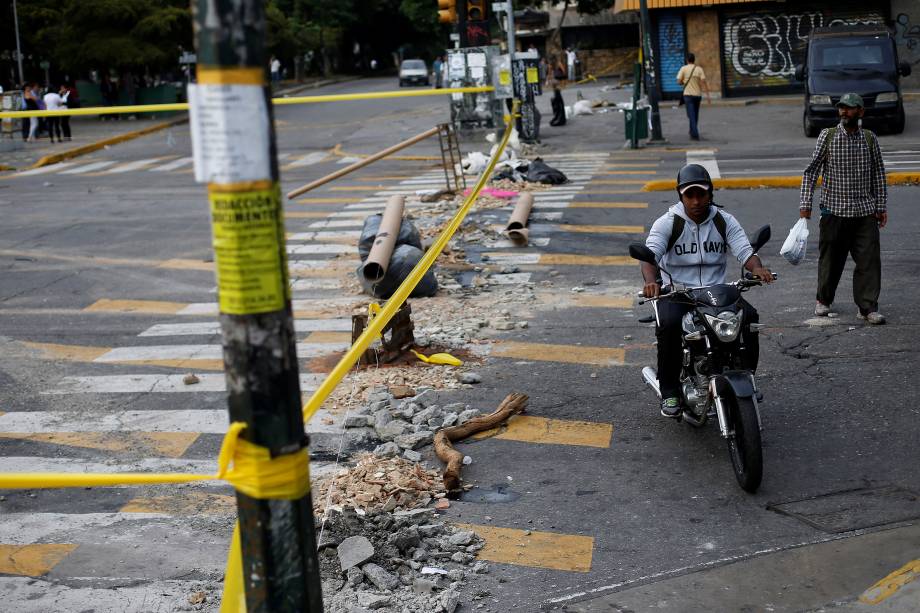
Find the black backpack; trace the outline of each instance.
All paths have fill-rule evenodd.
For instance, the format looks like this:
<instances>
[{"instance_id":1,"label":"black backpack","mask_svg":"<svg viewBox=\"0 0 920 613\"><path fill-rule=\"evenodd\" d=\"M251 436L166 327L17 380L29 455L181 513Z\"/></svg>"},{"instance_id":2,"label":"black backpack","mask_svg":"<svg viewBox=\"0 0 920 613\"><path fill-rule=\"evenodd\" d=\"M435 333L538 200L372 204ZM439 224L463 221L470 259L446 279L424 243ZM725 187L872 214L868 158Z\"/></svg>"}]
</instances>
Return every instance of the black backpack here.
<instances>
[{"instance_id":1,"label":"black backpack","mask_svg":"<svg viewBox=\"0 0 920 613\"><path fill-rule=\"evenodd\" d=\"M665 253L670 252L683 232L687 221L682 217L675 214L671 232ZM724 242L727 241L727 229L725 219L718 210L712 220Z\"/></svg>"}]
</instances>

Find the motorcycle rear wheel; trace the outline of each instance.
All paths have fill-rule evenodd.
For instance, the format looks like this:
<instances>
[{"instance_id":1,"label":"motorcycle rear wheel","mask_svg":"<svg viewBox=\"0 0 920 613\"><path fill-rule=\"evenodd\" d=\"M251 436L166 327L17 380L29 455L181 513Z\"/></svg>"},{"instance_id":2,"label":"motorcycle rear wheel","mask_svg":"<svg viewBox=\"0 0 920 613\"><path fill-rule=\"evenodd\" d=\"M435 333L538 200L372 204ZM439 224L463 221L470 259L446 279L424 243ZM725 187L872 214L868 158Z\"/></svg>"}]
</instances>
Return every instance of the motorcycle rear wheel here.
<instances>
[{"instance_id":1,"label":"motorcycle rear wheel","mask_svg":"<svg viewBox=\"0 0 920 613\"><path fill-rule=\"evenodd\" d=\"M755 493L762 481L763 469L762 449L760 431L754 401L750 398L733 398L727 402L730 417L734 432L733 436L727 439L730 457L735 475L741 488L750 493Z\"/></svg>"}]
</instances>

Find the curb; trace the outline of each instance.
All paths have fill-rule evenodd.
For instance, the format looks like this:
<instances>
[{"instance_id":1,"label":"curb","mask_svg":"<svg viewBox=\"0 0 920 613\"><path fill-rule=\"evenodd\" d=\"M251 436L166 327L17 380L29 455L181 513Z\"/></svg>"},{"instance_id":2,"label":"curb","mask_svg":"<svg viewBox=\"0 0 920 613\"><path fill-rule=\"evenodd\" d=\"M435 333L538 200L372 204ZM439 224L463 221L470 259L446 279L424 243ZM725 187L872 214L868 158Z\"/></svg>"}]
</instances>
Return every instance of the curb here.
<instances>
[{"instance_id":1,"label":"curb","mask_svg":"<svg viewBox=\"0 0 920 613\"><path fill-rule=\"evenodd\" d=\"M188 122L188 117L162 123L112 137L65 151L42 157L28 168L32 169L46 166L94 152L109 146L121 143L177 125Z\"/></svg>"},{"instance_id":2,"label":"curb","mask_svg":"<svg viewBox=\"0 0 920 613\"><path fill-rule=\"evenodd\" d=\"M9 166L5 164L0 164L0 171L15 171L16 169L15 167Z\"/></svg>"},{"instance_id":3,"label":"curb","mask_svg":"<svg viewBox=\"0 0 920 613\"><path fill-rule=\"evenodd\" d=\"M721 189L746 189L769 188L800 188L802 176L753 176L749 177L713 179L714 188ZM920 184L920 172L892 172L886 174L888 186L897 185L915 185ZM676 180L654 180L646 183L641 191L670 191L676 189Z\"/></svg>"}]
</instances>

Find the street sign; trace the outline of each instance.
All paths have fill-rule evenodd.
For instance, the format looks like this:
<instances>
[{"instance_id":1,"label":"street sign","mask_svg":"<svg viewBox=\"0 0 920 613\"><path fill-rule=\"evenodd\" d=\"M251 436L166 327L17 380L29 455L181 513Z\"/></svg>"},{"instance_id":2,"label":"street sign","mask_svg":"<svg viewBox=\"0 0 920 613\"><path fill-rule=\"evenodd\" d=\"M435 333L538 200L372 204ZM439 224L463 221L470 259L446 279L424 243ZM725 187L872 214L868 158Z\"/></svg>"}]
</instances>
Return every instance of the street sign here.
<instances>
[{"instance_id":1,"label":"street sign","mask_svg":"<svg viewBox=\"0 0 920 613\"><path fill-rule=\"evenodd\" d=\"M460 37L458 33L450 33L449 38L453 41L459 41L460 39Z\"/></svg>"},{"instance_id":2,"label":"street sign","mask_svg":"<svg viewBox=\"0 0 920 613\"><path fill-rule=\"evenodd\" d=\"M41 69L46 70L50 68L50 62L48 61L40 61L39 65Z\"/></svg>"},{"instance_id":3,"label":"street sign","mask_svg":"<svg viewBox=\"0 0 920 613\"><path fill-rule=\"evenodd\" d=\"M193 64L197 63L197 56L195 53L183 52L178 61L179 64Z\"/></svg>"},{"instance_id":4,"label":"street sign","mask_svg":"<svg viewBox=\"0 0 920 613\"><path fill-rule=\"evenodd\" d=\"M502 12L508 12L508 4L509 3L505 2L492 3L492 10L497 13Z\"/></svg>"}]
</instances>

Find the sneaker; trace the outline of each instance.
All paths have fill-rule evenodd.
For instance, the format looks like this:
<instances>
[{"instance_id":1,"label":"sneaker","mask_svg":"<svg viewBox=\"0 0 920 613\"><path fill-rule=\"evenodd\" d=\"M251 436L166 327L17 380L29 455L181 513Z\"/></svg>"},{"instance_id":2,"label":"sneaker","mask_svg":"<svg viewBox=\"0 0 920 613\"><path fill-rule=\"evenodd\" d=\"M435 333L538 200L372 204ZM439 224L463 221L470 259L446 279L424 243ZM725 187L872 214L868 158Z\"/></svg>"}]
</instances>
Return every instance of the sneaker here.
<instances>
[{"instance_id":1,"label":"sneaker","mask_svg":"<svg viewBox=\"0 0 920 613\"><path fill-rule=\"evenodd\" d=\"M676 417L681 413L680 400L676 397L669 397L661 401L661 414L666 417Z\"/></svg>"},{"instance_id":2,"label":"sneaker","mask_svg":"<svg viewBox=\"0 0 920 613\"><path fill-rule=\"evenodd\" d=\"M872 325L880 325L886 322L885 316L876 311L869 312L864 314L862 311L858 311L857 318L864 321Z\"/></svg>"},{"instance_id":3,"label":"sneaker","mask_svg":"<svg viewBox=\"0 0 920 613\"><path fill-rule=\"evenodd\" d=\"M827 316L831 311L830 305L826 305L820 302L816 302L814 310L814 314L817 316Z\"/></svg>"}]
</instances>

